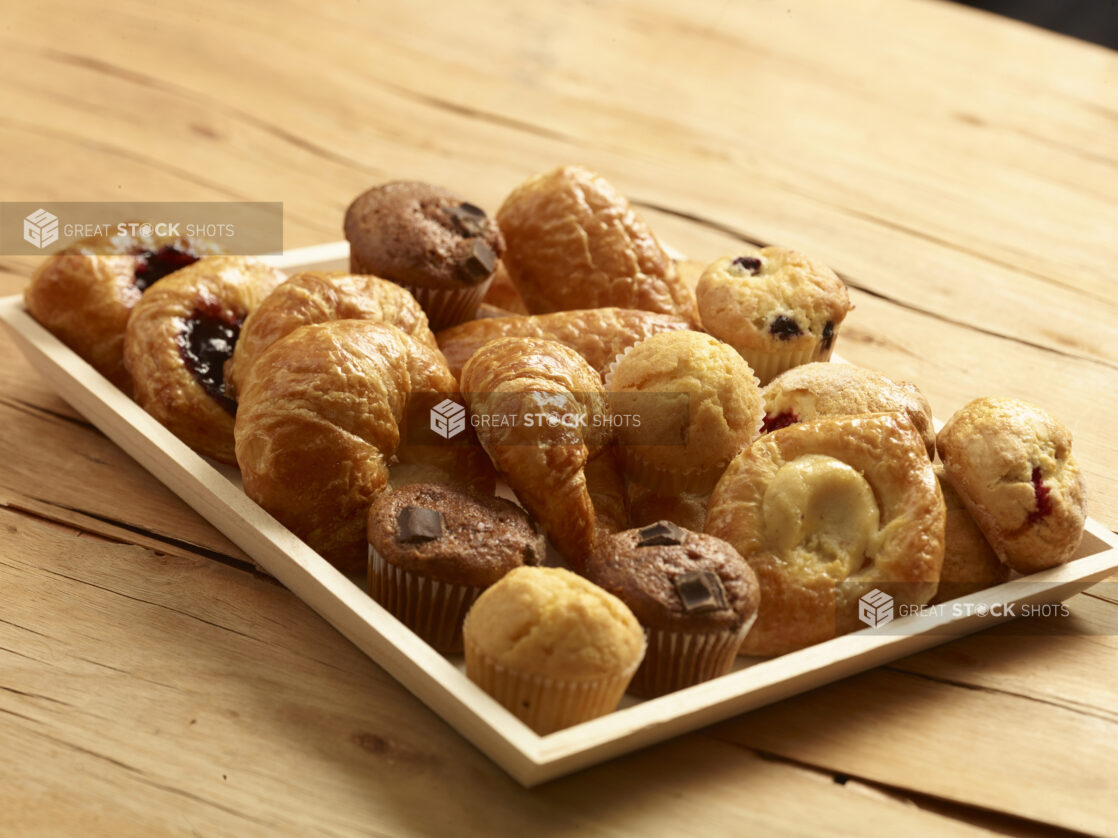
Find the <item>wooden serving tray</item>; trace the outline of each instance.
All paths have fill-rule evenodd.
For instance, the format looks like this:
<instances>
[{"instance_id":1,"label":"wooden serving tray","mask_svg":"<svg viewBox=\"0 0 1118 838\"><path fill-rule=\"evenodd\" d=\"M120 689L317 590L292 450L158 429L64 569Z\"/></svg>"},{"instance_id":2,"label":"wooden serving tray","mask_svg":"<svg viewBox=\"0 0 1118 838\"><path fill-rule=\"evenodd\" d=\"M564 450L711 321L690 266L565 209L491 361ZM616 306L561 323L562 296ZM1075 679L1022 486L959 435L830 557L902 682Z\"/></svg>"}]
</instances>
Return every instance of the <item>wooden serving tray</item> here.
<instances>
[{"instance_id":1,"label":"wooden serving tray","mask_svg":"<svg viewBox=\"0 0 1118 838\"><path fill-rule=\"evenodd\" d=\"M612 714L540 737L465 677L461 656L444 656L430 647L244 494L234 469L217 466L192 451L29 316L19 295L0 299L0 316L25 356L64 399L268 571L522 784L531 786L991 626L1008 618L1006 608L1058 602L1084 589L1118 569L1118 538L1090 518L1076 558L1067 564L956 600L942 614L901 617L878 629L867 629L770 660L739 660L733 673L660 698L642 701L629 698ZM267 260L284 269L345 269L349 260L346 241L291 251Z\"/></svg>"}]
</instances>

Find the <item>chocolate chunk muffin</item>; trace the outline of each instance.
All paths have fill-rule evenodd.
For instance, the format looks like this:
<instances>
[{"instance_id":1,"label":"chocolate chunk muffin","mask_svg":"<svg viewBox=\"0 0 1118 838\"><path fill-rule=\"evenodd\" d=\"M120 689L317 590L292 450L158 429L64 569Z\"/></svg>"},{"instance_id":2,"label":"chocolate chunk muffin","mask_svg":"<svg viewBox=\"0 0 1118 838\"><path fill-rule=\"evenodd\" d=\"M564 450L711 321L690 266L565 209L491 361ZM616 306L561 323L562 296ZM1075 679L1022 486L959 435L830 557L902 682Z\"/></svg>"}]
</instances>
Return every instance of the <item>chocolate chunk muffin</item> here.
<instances>
[{"instance_id":1,"label":"chocolate chunk muffin","mask_svg":"<svg viewBox=\"0 0 1118 838\"><path fill-rule=\"evenodd\" d=\"M541 564L546 552L544 537L524 511L505 499L470 495L438 484L413 484L381 494L371 506L368 521L370 595L435 648L444 652L462 651L462 623L469 608L480 593L517 566Z\"/></svg>"},{"instance_id":2,"label":"chocolate chunk muffin","mask_svg":"<svg viewBox=\"0 0 1118 838\"><path fill-rule=\"evenodd\" d=\"M645 527L625 531L601 540L585 565L584 576L625 603L648 632L648 651L628 690L643 697L660 695L728 673L744 639L756 617L760 601L760 586L748 563L730 544L715 537L690 531L664 520Z\"/></svg>"},{"instance_id":3,"label":"chocolate chunk muffin","mask_svg":"<svg viewBox=\"0 0 1118 838\"><path fill-rule=\"evenodd\" d=\"M506 245L496 222L478 207L446 189L422 182L394 181L371 188L353 201L345 214L344 231L351 248L350 267L353 273L374 275L400 284L414 295L427 314L432 330L439 330L472 318L485 294Z\"/></svg>"}]
</instances>

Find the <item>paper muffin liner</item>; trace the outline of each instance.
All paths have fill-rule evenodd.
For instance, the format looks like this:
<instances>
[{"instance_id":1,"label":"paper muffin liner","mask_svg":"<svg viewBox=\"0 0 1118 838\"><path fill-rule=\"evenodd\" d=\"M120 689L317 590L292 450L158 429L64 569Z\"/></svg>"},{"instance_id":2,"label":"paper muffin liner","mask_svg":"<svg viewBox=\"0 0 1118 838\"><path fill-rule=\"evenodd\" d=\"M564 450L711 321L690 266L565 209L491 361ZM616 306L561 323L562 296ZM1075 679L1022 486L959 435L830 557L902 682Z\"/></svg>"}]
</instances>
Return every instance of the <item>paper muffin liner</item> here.
<instances>
[{"instance_id":1,"label":"paper muffin liner","mask_svg":"<svg viewBox=\"0 0 1118 838\"><path fill-rule=\"evenodd\" d=\"M709 494L729 462L717 463L707 467L694 469L677 469L657 465L650 460L640 447L621 446L625 474L630 480L650 489L660 495L674 496L685 493Z\"/></svg>"},{"instance_id":2,"label":"paper muffin liner","mask_svg":"<svg viewBox=\"0 0 1118 838\"><path fill-rule=\"evenodd\" d=\"M604 368L601 373L604 387L607 391L611 391L611 380L617 368L625 357L644 341L638 341L615 356Z\"/></svg>"},{"instance_id":3,"label":"paper muffin liner","mask_svg":"<svg viewBox=\"0 0 1118 838\"><path fill-rule=\"evenodd\" d=\"M492 275L479 284L457 288L430 288L401 283L403 287L411 293L426 313L430 327L433 332L473 319L492 281Z\"/></svg>"},{"instance_id":4,"label":"paper muffin liner","mask_svg":"<svg viewBox=\"0 0 1118 838\"><path fill-rule=\"evenodd\" d=\"M648 629L647 652L628 688L630 694L649 698L659 696L721 676L730 670L752 622L748 621L740 629L701 633L655 629Z\"/></svg>"},{"instance_id":5,"label":"paper muffin liner","mask_svg":"<svg viewBox=\"0 0 1118 838\"><path fill-rule=\"evenodd\" d=\"M369 592L372 597L431 646L441 652L461 652L463 648L462 626L467 612L485 587L469 586L439 581L391 564L374 548L370 545L368 582Z\"/></svg>"},{"instance_id":6,"label":"paper muffin liner","mask_svg":"<svg viewBox=\"0 0 1118 838\"><path fill-rule=\"evenodd\" d=\"M832 354L835 340L833 337L830 348L824 350L819 343L806 350L761 350L738 347L738 352L750 366L759 380L761 386L767 385L778 374L794 367L816 361L828 361Z\"/></svg>"},{"instance_id":7,"label":"paper muffin liner","mask_svg":"<svg viewBox=\"0 0 1118 838\"><path fill-rule=\"evenodd\" d=\"M466 673L468 677L488 694L539 734L544 735L610 713L615 709L638 668L640 659L619 674L586 681L563 680L517 671L499 663L467 639L465 646Z\"/></svg>"}]
</instances>

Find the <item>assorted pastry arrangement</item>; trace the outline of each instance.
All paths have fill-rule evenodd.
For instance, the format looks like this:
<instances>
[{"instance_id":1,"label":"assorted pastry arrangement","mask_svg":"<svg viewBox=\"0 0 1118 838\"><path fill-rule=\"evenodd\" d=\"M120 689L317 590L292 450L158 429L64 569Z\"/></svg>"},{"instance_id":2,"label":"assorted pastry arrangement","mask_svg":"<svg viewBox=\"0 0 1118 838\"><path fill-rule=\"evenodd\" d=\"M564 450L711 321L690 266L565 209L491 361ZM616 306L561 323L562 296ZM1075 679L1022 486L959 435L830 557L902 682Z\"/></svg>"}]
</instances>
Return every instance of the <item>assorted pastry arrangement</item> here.
<instances>
[{"instance_id":1,"label":"assorted pastry arrangement","mask_svg":"<svg viewBox=\"0 0 1118 838\"><path fill-rule=\"evenodd\" d=\"M541 735L608 713L625 693L652 698L728 673L738 656L779 656L861 628L859 602L872 592L915 607L944 601L1063 563L1075 555L1085 523L1085 492L1067 428L1041 407L1010 398L978 398L953 415L937 436L927 401L915 385L830 359L851 304L845 284L828 266L787 248L749 246L714 261L691 283L628 201L599 175L568 165L531 179L511 191L495 215L442 187L412 181L381 184L356 197L343 217L351 270L285 274L251 258L221 255L210 241L121 238L83 241L44 261L25 292L26 308L35 318L196 452L240 468L246 494L340 570L363 578L370 595L438 651L464 654L467 676ZM437 435L420 432L428 414L445 422ZM502 483L518 502L495 495Z\"/></svg>"}]
</instances>

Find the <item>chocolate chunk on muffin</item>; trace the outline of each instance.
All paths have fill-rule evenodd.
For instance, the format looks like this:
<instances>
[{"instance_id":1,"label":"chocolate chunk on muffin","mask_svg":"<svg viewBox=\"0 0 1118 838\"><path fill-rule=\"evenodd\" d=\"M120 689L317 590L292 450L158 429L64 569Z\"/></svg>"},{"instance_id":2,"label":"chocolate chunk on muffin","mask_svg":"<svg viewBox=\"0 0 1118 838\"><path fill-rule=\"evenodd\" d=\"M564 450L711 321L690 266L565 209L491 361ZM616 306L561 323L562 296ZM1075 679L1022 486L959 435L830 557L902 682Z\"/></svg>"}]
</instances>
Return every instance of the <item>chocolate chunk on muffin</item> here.
<instances>
[{"instance_id":1,"label":"chocolate chunk on muffin","mask_svg":"<svg viewBox=\"0 0 1118 838\"><path fill-rule=\"evenodd\" d=\"M756 618L760 600L760 585L746 560L728 543L716 537L687 530L665 520L644 527L631 529L600 540L586 564L583 575L625 603L648 633L648 651L628 690L643 697L660 695L728 673L745 636Z\"/></svg>"},{"instance_id":2,"label":"chocolate chunk on muffin","mask_svg":"<svg viewBox=\"0 0 1118 838\"><path fill-rule=\"evenodd\" d=\"M469 495L438 484L413 484L381 494L371 506L368 521L370 595L435 648L445 652L462 651L462 623L469 608L480 593L517 566L541 564L546 550L543 536L523 510L502 498Z\"/></svg>"},{"instance_id":3,"label":"chocolate chunk on muffin","mask_svg":"<svg viewBox=\"0 0 1118 838\"><path fill-rule=\"evenodd\" d=\"M412 181L394 181L371 188L353 201L345 214L344 231L350 246L350 268L353 273L374 275L400 284L412 293L424 309L434 331L473 318L506 247L498 226L482 209L443 187Z\"/></svg>"}]
</instances>

